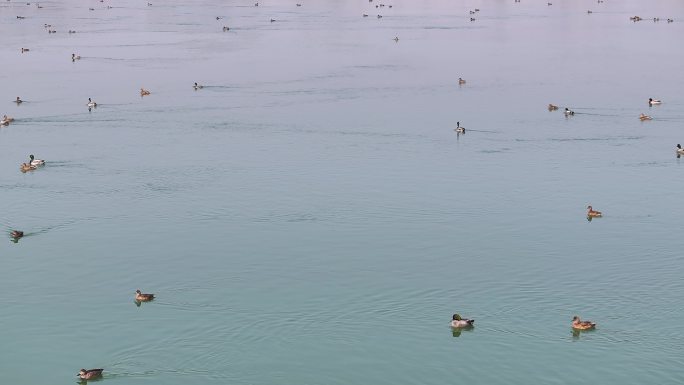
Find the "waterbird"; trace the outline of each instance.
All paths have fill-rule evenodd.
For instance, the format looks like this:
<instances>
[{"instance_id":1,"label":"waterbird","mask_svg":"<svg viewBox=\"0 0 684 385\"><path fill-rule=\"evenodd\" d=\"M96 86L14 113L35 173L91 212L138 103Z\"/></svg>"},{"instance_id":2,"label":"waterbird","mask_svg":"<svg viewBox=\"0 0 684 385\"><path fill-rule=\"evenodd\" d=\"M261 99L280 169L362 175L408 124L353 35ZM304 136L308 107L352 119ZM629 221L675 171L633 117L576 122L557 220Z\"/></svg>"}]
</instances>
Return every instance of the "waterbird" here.
<instances>
[{"instance_id":1,"label":"waterbird","mask_svg":"<svg viewBox=\"0 0 684 385\"><path fill-rule=\"evenodd\" d=\"M549 104L547 108L548 108L549 111L553 111L558 109L558 106L551 104Z\"/></svg>"},{"instance_id":2,"label":"waterbird","mask_svg":"<svg viewBox=\"0 0 684 385\"><path fill-rule=\"evenodd\" d=\"M588 206L587 207L587 216L590 217L602 217L602 213L599 211L593 210L592 206L590 205Z\"/></svg>"},{"instance_id":3,"label":"waterbird","mask_svg":"<svg viewBox=\"0 0 684 385\"><path fill-rule=\"evenodd\" d=\"M30 155L29 156L29 164L32 166L40 166L45 165L45 160L39 159L35 159L34 155L32 154Z\"/></svg>"},{"instance_id":4,"label":"waterbird","mask_svg":"<svg viewBox=\"0 0 684 385\"><path fill-rule=\"evenodd\" d=\"M27 48L21 48L21 53L27 52L31 51Z\"/></svg>"},{"instance_id":5,"label":"waterbird","mask_svg":"<svg viewBox=\"0 0 684 385\"><path fill-rule=\"evenodd\" d=\"M581 321L579 316L574 316L572 322L572 328L576 330L587 330L594 329L596 325L596 323L589 321Z\"/></svg>"},{"instance_id":6,"label":"waterbird","mask_svg":"<svg viewBox=\"0 0 684 385\"><path fill-rule=\"evenodd\" d=\"M676 149L675 149L677 154L680 155L684 155L684 148L683 150L680 144L677 144Z\"/></svg>"},{"instance_id":7,"label":"waterbird","mask_svg":"<svg viewBox=\"0 0 684 385\"><path fill-rule=\"evenodd\" d=\"M24 232L19 230L13 230L10 232L10 236L15 239L18 239L24 236Z\"/></svg>"},{"instance_id":8,"label":"waterbird","mask_svg":"<svg viewBox=\"0 0 684 385\"><path fill-rule=\"evenodd\" d=\"M89 108L96 107L97 107L97 103L91 100L91 98L88 98L88 102L87 105Z\"/></svg>"},{"instance_id":9,"label":"waterbird","mask_svg":"<svg viewBox=\"0 0 684 385\"><path fill-rule=\"evenodd\" d=\"M17 96L15 101L14 102L18 104L20 104L24 102L19 98L21 97Z\"/></svg>"},{"instance_id":10,"label":"waterbird","mask_svg":"<svg viewBox=\"0 0 684 385\"><path fill-rule=\"evenodd\" d=\"M662 102L662 101L657 99L649 98L649 105L654 105L661 104Z\"/></svg>"},{"instance_id":11,"label":"waterbird","mask_svg":"<svg viewBox=\"0 0 684 385\"><path fill-rule=\"evenodd\" d=\"M400 41L399 40L399 38L397 37L393 38L395 39L391 39L394 40L396 42Z\"/></svg>"},{"instance_id":12,"label":"waterbird","mask_svg":"<svg viewBox=\"0 0 684 385\"><path fill-rule=\"evenodd\" d=\"M81 369L77 375L80 379L84 379L87 380L97 378L102 376L103 370L104 369Z\"/></svg>"},{"instance_id":13,"label":"waterbird","mask_svg":"<svg viewBox=\"0 0 684 385\"><path fill-rule=\"evenodd\" d=\"M652 117L644 114L642 112L639 117L640 120L643 121L648 120L652 120Z\"/></svg>"},{"instance_id":14,"label":"waterbird","mask_svg":"<svg viewBox=\"0 0 684 385\"><path fill-rule=\"evenodd\" d=\"M143 89L145 88L141 88L140 91L141 96L143 96L150 95L150 91L148 90Z\"/></svg>"},{"instance_id":15,"label":"waterbird","mask_svg":"<svg viewBox=\"0 0 684 385\"><path fill-rule=\"evenodd\" d=\"M138 289L135 293L135 299L136 301L145 302L150 301L154 299L154 294L148 294L140 293L142 292Z\"/></svg>"},{"instance_id":16,"label":"waterbird","mask_svg":"<svg viewBox=\"0 0 684 385\"><path fill-rule=\"evenodd\" d=\"M25 172L36 170L37 166L34 166L28 163L22 163L20 167L20 171L23 173L27 173Z\"/></svg>"},{"instance_id":17,"label":"waterbird","mask_svg":"<svg viewBox=\"0 0 684 385\"><path fill-rule=\"evenodd\" d=\"M193 88L196 90L204 88L202 87L204 86L200 85L196 82L195 82Z\"/></svg>"},{"instance_id":18,"label":"waterbird","mask_svg":"<svg viewBox=\"0 0 684 385\"><path fill-rule=\"evenodd\" d=\"M453 314L451 323L451 327L454 328L464 328L473 326L473 324L475 320L473 319L464 319L458 314Z\"/></svg>"},{"instance_id":19,"label":"waterbird","mask_svg":"<svg viewBox=\"0 0 684 385\"><path fill-rule=\"evenodd\" d=\"M573 115L575 114L574 111L570 110L566 107L564 113L567 116Z\"/></svg>"},{"instance_id":20,"label":"waterbird","mask_svg":"<svg viewBox=\"0 0 684 385\"><path fill-rule=\"evenodd\" d=\"M79 55L74 54L76 53L72 53L72 61L79 60L81 59L81 56Z\"/></svg>"},{"instance_id":21,"label":"waterbird","mask_svg":"<svg viewBox=\"0 0 684 385\"><path fill-rule=\"evenodd\" d=\"M458 82L459 80L459 85L465 84L466 82L465 80L459 77Z\"/></svg>"}]
</instances>

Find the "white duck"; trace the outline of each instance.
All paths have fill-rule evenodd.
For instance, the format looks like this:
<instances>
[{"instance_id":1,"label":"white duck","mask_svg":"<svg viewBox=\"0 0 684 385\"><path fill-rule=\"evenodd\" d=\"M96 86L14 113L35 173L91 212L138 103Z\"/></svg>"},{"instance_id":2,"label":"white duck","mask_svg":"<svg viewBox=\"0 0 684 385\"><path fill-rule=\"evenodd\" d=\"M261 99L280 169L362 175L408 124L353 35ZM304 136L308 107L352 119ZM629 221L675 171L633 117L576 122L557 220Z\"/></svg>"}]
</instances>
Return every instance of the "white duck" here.
<instances>
[{"instance_id":1,"label":"white duck","mask_svg":"<svg viewBox=\"0 0 684 385\"><path fill-rule=\"evenodd\" d=\"M32 166L40 166L45 165L45 160L37 159L36 160L33 154L32 154L29 156L30 160L29 164Z\"/></svg>"},{"instance_id":2,"label":"white duck","mask_svg":"<svg viewBox=\"0 0 684 385\"><path fill-rule=\"evenodd\" d=\"M657 105L662 103L662 101L660 100L655 99L651 98L649 98L649 105Z\"/></svg>"},{"instance_id":3,"label":"white duck","mask_svg":"<svg viewBox=\"0 0 684 385\"><path fill-rule=\"evenodd\" d=\"M89 98L88 97L88 101L87 106L90 108L97 107L97 103L91 100L93 99Z\"/></svg>"},{"instance_id":4,"label":"white duck","mask_svg":"<svg viewBox=\"0 0 684 385\"><path fill-rule=\"evenodd\" d=\"M677 143L676 149L675 149L677 154L680 155L684 155L684 150L679 143L678 145Z\"/></svg>"},{"instance_id":5,"label":"white duck","mask_svg":"<svg viewBox=\"0 0 684 385\"><path fill-rule=\"evenodd\" d=\"M459 314L455 314L452 316L451 327L454 328L461 328L472 327L474 322L474 319L462 319Z\"/></svg>"},{"instance_id":6,"label":"white duck","mask_svg":"<svg viewBox=\"0 0 684 385\"><path fill-rule=\"evenodd\" d=\"M571 110L566 107L564 113L566 116L570 116L575 114L574 111Z\"/></svg>"}]
</instances>

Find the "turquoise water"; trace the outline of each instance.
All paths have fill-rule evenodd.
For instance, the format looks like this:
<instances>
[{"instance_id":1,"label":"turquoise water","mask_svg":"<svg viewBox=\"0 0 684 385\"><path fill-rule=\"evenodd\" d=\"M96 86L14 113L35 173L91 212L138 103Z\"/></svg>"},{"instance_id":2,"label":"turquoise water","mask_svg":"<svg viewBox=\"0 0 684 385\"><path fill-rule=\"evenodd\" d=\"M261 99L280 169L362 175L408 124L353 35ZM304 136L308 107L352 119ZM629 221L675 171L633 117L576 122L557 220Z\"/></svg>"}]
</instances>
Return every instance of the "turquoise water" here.
<instances>
[{"instance_id":1,"label":"turquoise water","mask_svg":"<svg viewBox=\"0 0 684 385\"><path fill-rule=\"evenodd\" d=\"M79 2L71 0L27 5L16 1L0 3L1 111L17 120L0 130L0 221L5 234L16 228L27 233L18 243L0 241L0 384L70 384L80 368L104 367L106 383L141 384L233 383L238 384L440 384L458 382L477 384L678 384L684 382L680 321L684 314L681 190L684 161L675 157L674 146L684 141L683 61L684 3L675 0L579 2L514 1L394 1L392 9L364 1L274 2L166 1ZM599 323L596 331L573 335L569 324L574 314ZM453 333L448 324L454 311L476 320L474 329ZM45 167L22 175L18 169L31 153L48 162ZM136 289L157 294L157 300L136 307L132 295ZM545 108L550 103L575 110L571 118ZM586 205L604 212L604 218L586 221ZM663 105L648 107L648 97L663 99ZM456 121L467 128L466 135L455 134ZM89 112L85 104L90 97L100 105ZM653 116L653 121L639 122L640 112ZM43 24L51 24L59 32L49 35ZM628 19L636 14L646 19L635 24ZM153 93L141 99L140 86ZM18 106L11 102L18 96L27 101ZM194 92L194 81L206 86Z\"/></svg>"}]
</instances>

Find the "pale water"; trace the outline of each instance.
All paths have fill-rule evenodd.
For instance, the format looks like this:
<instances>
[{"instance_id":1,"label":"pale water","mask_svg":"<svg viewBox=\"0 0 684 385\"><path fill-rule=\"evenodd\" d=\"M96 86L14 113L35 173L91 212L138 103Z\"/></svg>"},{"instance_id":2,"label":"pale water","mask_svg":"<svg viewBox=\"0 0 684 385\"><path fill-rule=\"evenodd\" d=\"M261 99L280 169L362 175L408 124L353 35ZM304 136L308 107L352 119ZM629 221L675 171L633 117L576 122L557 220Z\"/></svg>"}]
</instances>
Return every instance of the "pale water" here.
<instances>
[{"instance_id":1,"label":"pale water","mask_svg":"<svg viewBox=\"0 0 684 385\"><path fill-rule=\"evenodd\" d=\"M5 241L0 243L0 384L72 384L79 368L105 368L104 382L115 384L679 384L684 382L684 312L683 161L675 157L674 145L684 142L684 2L678 0L636 1L495 1L387 1L392 9L364 1L259 1L153 1L68 1L0 3L0 111L17 119L0 130L0 215ZM448 324L454 311L476 320L474 329L453 334ZM596 331L573 335L569 325L576 314L599 323ZM45 167L22 175L18 167L31 153L48 162ZM157 301L135 306L133 291L157 293ZM545 109L549 102L576 110L575 117ZM586 221L586 205L604 212L604 218ZM8 236L15 227L27 233L16 245ZM648 108L648 97L663 99L663 105ZM90 96L100 105L89 112L85 104ZM467 128L466 135L455 134L456 121ZM641 112L654 116L652 121L639 122ZM646 19L635 24L628 19L636 14ZM11 102L18 95L27 101L18 106ZM140 86L153 93L141 99ZM206 86L194 92L194 81Z\"/></svg>"}]
</instances>

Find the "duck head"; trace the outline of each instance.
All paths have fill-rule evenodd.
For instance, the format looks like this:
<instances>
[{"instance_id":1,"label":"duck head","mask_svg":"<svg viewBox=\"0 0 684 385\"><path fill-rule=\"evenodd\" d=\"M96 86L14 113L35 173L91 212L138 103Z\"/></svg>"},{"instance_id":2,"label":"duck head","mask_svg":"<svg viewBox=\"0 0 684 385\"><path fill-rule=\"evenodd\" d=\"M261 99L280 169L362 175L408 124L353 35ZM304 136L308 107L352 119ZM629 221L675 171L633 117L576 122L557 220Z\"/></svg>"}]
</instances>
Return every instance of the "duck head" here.
<instances>
[{"instance_id":1,"label":"duck head","mask_svg":"<svg viewBox=\"0 0 684 385\"><path fill-rule=\"evenodd\" d=\"M458 321L462 320L461 316L459 314L455 314L452 316L452 320Z\"/></svg>"}]
</instances>

